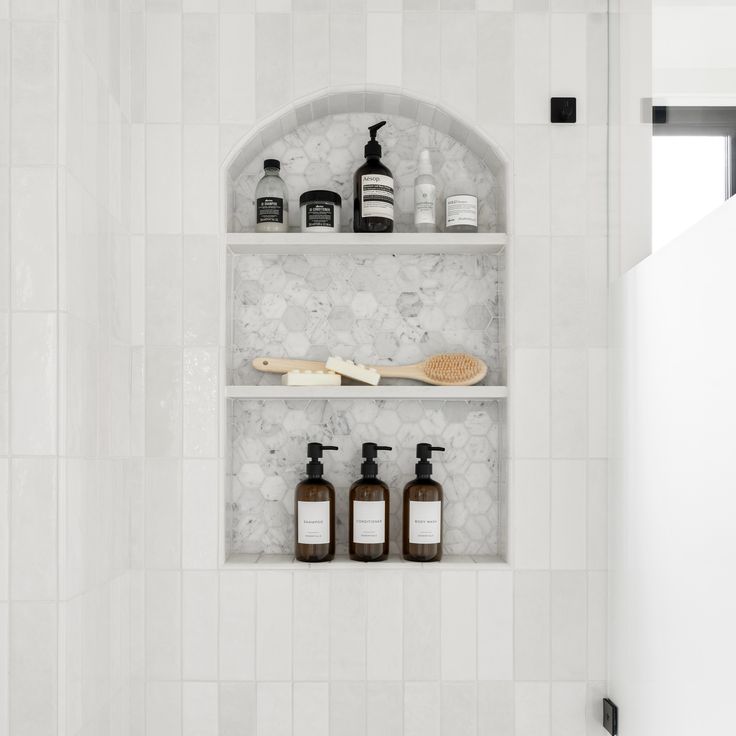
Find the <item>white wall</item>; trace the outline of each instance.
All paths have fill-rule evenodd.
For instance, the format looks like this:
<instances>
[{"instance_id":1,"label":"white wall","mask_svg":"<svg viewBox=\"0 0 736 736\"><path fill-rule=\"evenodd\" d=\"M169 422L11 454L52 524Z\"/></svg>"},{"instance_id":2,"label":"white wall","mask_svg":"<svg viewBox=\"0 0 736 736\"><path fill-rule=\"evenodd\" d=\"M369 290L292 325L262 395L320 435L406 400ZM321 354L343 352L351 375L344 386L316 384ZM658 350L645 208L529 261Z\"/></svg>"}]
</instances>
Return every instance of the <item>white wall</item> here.
<instances>
[{"instance_id":1,"label":"white wall","mask_svg":"<svg viewBox=\"0 0 736 736\"><path fill-rule=\"evenodd\" d=\"M619 395L614 399L617 442L611 498L610 692L621 709L621 733L629 736L657 734L727 733L732 727L732 695L736 682L733 665L736 654L736 595L730 582L736 574L735 496L736 476L732 450L736 433L736 349L732 338L736 299L732 277L736 263L732 237L736 223L736 201L732 200L626 275L616 289L613 310L615 317L614 367Z\"/></svg>"}]
</instances>

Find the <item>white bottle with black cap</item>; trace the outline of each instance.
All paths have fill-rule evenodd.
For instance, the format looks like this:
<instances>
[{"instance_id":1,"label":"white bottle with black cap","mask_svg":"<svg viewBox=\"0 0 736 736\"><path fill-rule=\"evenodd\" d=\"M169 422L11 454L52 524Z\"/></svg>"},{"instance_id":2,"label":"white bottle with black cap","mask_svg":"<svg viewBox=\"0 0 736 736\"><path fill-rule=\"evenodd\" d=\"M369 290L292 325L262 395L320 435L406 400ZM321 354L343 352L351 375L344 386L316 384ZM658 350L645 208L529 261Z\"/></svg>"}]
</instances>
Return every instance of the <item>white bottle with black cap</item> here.
<instances>
[{"instance_id":1,"label":"white bottle with black cap","mask_svg":"<svg viewBox=\"0 0 736 736\"><path fill-rule=\"evenodd\" d=\"M288 232L288 194L286 186L279 174L280 170L280 161L273 159L265 159L264 164L264 175L258 183L255 191L256 207L256 232Z\"/></svg>"}]
</instances>

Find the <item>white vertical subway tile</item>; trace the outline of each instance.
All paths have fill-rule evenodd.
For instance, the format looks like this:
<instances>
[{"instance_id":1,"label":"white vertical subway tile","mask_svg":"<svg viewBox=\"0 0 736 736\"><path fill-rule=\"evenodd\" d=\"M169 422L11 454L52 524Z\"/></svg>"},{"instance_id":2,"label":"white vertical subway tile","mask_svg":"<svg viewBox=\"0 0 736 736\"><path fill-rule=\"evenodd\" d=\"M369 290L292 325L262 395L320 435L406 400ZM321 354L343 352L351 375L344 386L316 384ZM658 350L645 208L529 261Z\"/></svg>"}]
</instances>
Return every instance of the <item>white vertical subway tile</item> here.
<instances>
[{"instance_id":1,"label":"white vertical subway tile","mask_svg":"<svg viewBox=\"0 0 736 736\"><path fill-rule=\"evenodd\" d=\"M256 95L256 113L259 118L269 115L288 103L292 98L292 82L293 76L291 34L291 18L290 14L266 13L258 13L255 20L256 26L255 46L258 69L255 85Z\"/></svg>"},{"instance_id":2,"label":"white vertical subway tile","mask_svg":"<svg viewBox=\"0 0 736 736\"><path fill-rule=\"evenodd\" d=\"M366 36L367 64L366 80L368 84L395 86L400 86L402 81L402 16L394 14L369 12L367 16Z\"/></svg>"},{"instance_id":3,"label":"white vertical subway tile","mask_svg":"<svg viewBox=\"0 0 736 736\"><path fill-rule=\"evenodd\" d=\"M605 82L608 78L608 63L609 59L608 38L608 19L607 7L604 6L604 12L587 13L586 43L587 51L586 68L587 66L586 95L587 102L586 111L586 118L589 125L604 126L608 121L608 93L609 85Z\"/></svg>"},{"instance_id":4,"label":"white vertical subway tile","mask_svg":"<svg viewBox=\"0 0 736 736\"><path fill-rule=\"evenodd\" d=\"M56 170L51 168L14 168L11 173L12 200L13 204L11 221L12 243L12 307L18 310L55 310L57 306L57 177Z\"/></svg>"},{"instance_id":5,"label":"white vertical subway tile","mask_svg":"<svg viewBox=\"0 0 736 736\"><path fill-rule=\"evenodd\" d=\"M441 726L440 733L444 736L477 736L477 686L476 682L441 682Z\"/></svg>"},{"instance_id":6,"label":"white vertical subway tile","mask_svg":"<svg viewBox=\"0 0 736 736\"><path fill-rule=\"evenodd\" d=\"M216 345L218 341L219 319L219 257L218 240L215 236L207 237L185 235L183 241L183 340L185 345L197 345L201 346Z\"/></svg>"},{"instance_id":7,"label":"white vertical subway tile","mask_svg":"<svg viewBox=\"0 0 736 736\"><path fill-rule=\"evenodd\" d=\"M607 389L608 385L607 372L607 350L603 348L593 348L588 350L588 457L605 458L608 453L608 442Z\"/></svg>"},{"instance_id":8,"label":"white vertical subway tile","mask_svg":"<svg viewBox=\"0 0 736 736\"><path fill-rule=\"evenodd\" d=\"M477 0L477 10L487 12L512 12L514 9L514 0Z\"/></svg>"},{"instance_id":9,"label":"white vertical subway tile","mask_svg":"<svg viewBox=\"0 0 736 736\"><path fill-rule=\"evenodd\" d=\"M330 84L334 86L362 84L366 78L366 16L360 13L330 12Z\"/></svg>"},{"instance_id":10,"label":"white vertical subway tile","mask_svg":"<svg viewBox=\"0 0 736 736\"><path fill-rule=\"evenodd\" d=\"M0 312L0 456L9 454L10 428L10 409L9 378L10 356L10 314L6 312Z\"/></svg>"},{"instance_id":11,"label":"white vertical subway tile","mask_svg":"<svg viewBox=\"0 0 736 736\"><path fill-rule=\"evenodd\" d=\"M182 430L181 421L182 368L180 349L173 347L147 348L146 356L146 452L149 457L159 457L176 456L180 455Z\"/></svg>"},{"instance_id":12,"label":"white vertical subway tile","mask_svg":"<svg viewBox=\"0 0 736 736\"><path fill-rule=\"evenodd\" d=\"M514 174L515 208L515 229L518 236L536 235L547 236L550 231L550 132L548 125L517 125L516 129Z\"/></svg>"},{"instance_id":13,"label":"white vertical subway tile","mask_svg":"<svg viewBox=\"0 0 736 736\"><path fill-rule=\"evenodd\" d=\"M260 677L257 686L257 736L292 736L292 686L290 682L263 682Z\"/></svg>"},{"instance_id":14,"label":"white vertical subway tile","mask_svg":"<svg viewBox=\"0 0 736 736\"><path fill-rule=\"evenodd\" d=\"M514 651L515 663L514 672L516 680L531 680L540 681L549 679L550 663L550 583L549 572L515 572L514 609Z\"/></svg>"},{"instance_id":15,"label":"white vertical subway tile","mask_svg":"<svg viewBox=\"0 0 736 736\"><path fill-rule=\"evenodd\" d=\"M10 736L9 726L10 686L10 666L3 666L0 670L0 736ZM10 642L9 638L10 628L10 605L3 601L0 605L0 661L5 663L10 662Z\"/></svg>"},{"instance_id":16,"label":"white vertical subway tile","mask_svg":"<svg viewBox=\"0 0 736 736\"><path fill-rule=\"evenodd\" d=\"M254 572L225 572L220 574L219 639L219 676L221 681L246 681L255 679L256 599L256 580Z\"/></svg>"},{"instance_id":17,"label":"white vertical subway tile","mask_svg":"<svg viewBox=\"0 0 736 736\"><path fill-rule=\"evenodd\" d=\"M586 716L587 734L593 734L600 733L602 728L601 723L602 718L601 713L601 703L604 697L608 697L610 693L607 681L587 681Z\"/></svg>"},{"instance_id":18,"label":"white vertical subway tile","mask_svg":"<svg viewBox=\"0 0 736 736\"><path fill-rule=\"evenodd\" d=\"M177 234L181 232L182 207L181 202L181 179L182 175L181 148L181 126L165 124L146 125L146 211L148 232L152 234Z\"/></svg>"},{"instance_id":19,"label":"white vertical subway tile","mask_svg":"<svg viewBox=\"0 0 736 736\"><path fill-rule=\"evenodd\" d=\"M143 234L146 229L146 154L145 148L146 126L142 124L131 125L130 142L130 231L135 234Z\"/></svg>"},{"instance_id":20,"label":"white vertical subway tile","mask_svg":"<svg viewBox=\"0 0 736 736\"><path fill-rule=\"evenodd\" d=\"M331 584L330 623L330 672L332 680L365 680L366 674L366 589L365 574L361 572L340 572L332 575Z\"/></svg>"},{"instance_id":21,"label":"white vertical subway tile","mask_svg":"<svg viewBox=\"0 0 736 736\"><path fill-rule=\"evenodd\" d=\"M181 46L182 16L178 13L148 13L146 20L146 120L151 123L173 123L181 120L182 85L182 51Z\"/></svg>"},{"instance_id":22,"label":"white vertical subway tile","mask_svg":"<svg viewBox=\"0 0 736 736\"><path fill-rule=\"evenodd\" d=\"M552 235L566 236L585 235L587 228L587 208L580 204L587 201L587 128L582 125L552 125L550 131L550 186L551 190L550 229Z\"/></svg>"},{"instance_id":23,"label":"white vertical subway tile","mask_svg":"<svg viewBox=\"0 0 736 736\"><path fill-rule=\"evenodd\" d=\"M309 570L294 576L294 612L293 671L295 680L306 681L329 680L329 628L328 624L330 608L330 573Z\"/></svg>"},{"instance_id":24,"label":"white vertical subway tile","mask_svg":"<svg viewBox=\"0 0 736 736\"><path fill-rule=\"evenodd\" d=\"M181 676L181 578L178 572L148 571L146 575L146 633L145 648L147 677L151 680L178 680Z\"/></svg>"},{"instance_id":25,"label":"white vertical subway tile","mask_svg":"<svg viewBox=\"0 0 736 736\"><path fill-rule=\"evenodd\" d=\"M607 673L607 641L608 577L606 571L588 572L587 581L587 680L605 680Z\"/></svg>"},{"instance_id":26,"label":"white vertical subway tile","mask_svg":"<svg viewBox=\"0 0 736 736\"><path fill-rule=\"evenodd\" d=\"M550 736L550 683L534 682L517 682L515 688L515 736Z\"/></svg>"},{"instance_id":27,"label":"white vertical subway tile","mask_svg":"<svg viewBox=\"0 0 736 736\"><path fill-rule=\"evenodd\" d=\"M9 481L10 463L8 459L0 457L0 601L9 601L10 545L10 492Z\"/></svg>"},{"instance_id":28,"label":"white vertical subway tile","mask_svg":"<svg viewBox=\"0 0 736 736\"><path fill-rule=\"evenodd\" d=\"M477 87L478 81L477 58L477 19L474 13L447 13L441 17L441 45L442 63L440 71L441 75L441 96L444 103L468 120L474 122L477 118Z\"/></svg>"},{"instance_id":29,"label":"white vertical subway tile","mask_svg":"<svg viewBox=\"0 0 736 736\"><path fill-rule=\"evenodd\" d=\"M586 704L587 694L585 682L557 682L551 684L550 705L550 730L551 736L586 736Z\"/></svg>"},{"instance_id":30,"label":"white vertical subway tile","mask_svg":"<svg viewBox=\"0 0 736 736\"><path fill-rule=\"evenodd\" d=\"M56 413L58 352L57 345L57 316L52 314L32 313L15 313L12 317L11 348L11 374L13 378L10 391L11 407L11 445L15 455L52 455L56 453L57 431L57 417Z\"/></svg>"},{"instance_id":31,"label":"white vertical subway tile","mask_svg":"<svg viewBox=\"0 0 736 736\"><path fill-rule=\"evenodd\" d=\"M551 242L551 343L553 347L585 347L588 336L588 323L587 302L588 296L586 258L587 243L584 238L566 238L554 237Z\"/></svg>"},{"instance_id":32,"label":"white vertical subway tile","mask_svg":"<svg viewBox=\"0 0 736 736\"><path fill-rule=\"evenodd\" d=\"M543 458L549 456L550 444L550 352L543 349L517 349L514 354L515 392L516 396L515 421L515 450L518 458Z\"/></svg>"},{"instance_id":33,"label":"white vertical subway tile","mask_svg":"<svg viewBox=\"0 0 736 736\"><path fill-rule=\"evenodd\" d=\"M182 736L220 736L218 725L218 685L214 682L184 682L182 686Z\"/></svg>"},{"instance_id":34,"label":"white vertical subway tile","mask_svg":"<svg viewBox=\"0 0 736 736\"><path fill-rule=\"evenodd\" d=\"M486 682L480 681L478 685L478 732L484 736L514 736L514 683L510 681Z\"/></svg>"},{"instance_id":35,"label":"white vertical subway tile","mask_svg":"<svg viewBox=\"0 0 736 736\"><path fill-rule=\"evenodd\" d=\"M420 12L405 18L402 43L403 54L402 67L402 84L404 89L429 99L436 99L439 95L441 75L440 63L441 58L437 51L440 45L440 17L438 13Z\"/></svg>"},{"instance_id":36,"label":"white vertical subway tile","mask_svg":"<svg viewBox=\"0 0 736 736\"><path fill-rule=\"evenodd\" d=\"M218 736L256 736L256 684L252 682L221 682L219 684L219 731Z\"/></svg>"},{"instance_id":37,"label":"white vertical subway tile","mask_svg":"<svg viewBox=\"0 0 736 736\"><path fill-rule=\"evenodd\" d=\"M588 464L587 511L587 568L593 570L605 570L608 566L608 532L607 517L608 495L608 464L606 460L589 460Z\"/></svg>"},{"instance_id":38,"label":"white vertical subway tile","mask_svg":"<svg viewBox=\"0 0 736 736\"><path fill-rule=\"evenodd\" d=\"M150 346L180 345L182 332L182 245L180 236L164 235L147 237L145 254L146 258L146 293L145 306L146 328L146 344Z\"/></svg>"},{"instance_id":39,"label":"white vertical subway tile","mask_svg":"<svg viewBox=\"0 0 736 736\"><path fill-rule=\"evenodd\" d=\"M326 89L329 84L330 69L329 64L330 47L329 43L330 23L330 16L324 13L295 13L292 17L294 81L294 99L298 99L317 90Z\"/></svg>"},{"instance_id":40,"label":"white vertical subway tile","mask_svg":"<svg viewBox=\"0 0 736 736\"><path fill-rule=\"evenodd\" d=\"M532 13L516 13L515 20L514 62L515 74L515 118L517 123L546 123L549 118L549 22L548 15Z\"/></svg>"},{"instance_id":41,"label":"white vertical subway tile","mask_svg":"<svg viewBox=\"0 0 736 736\"><path fill-rule=\"evenodd\" d=\"M600 241L607 242L608 216L608 127L604 125L588 126L587 155L587 185L587 231L589 236L594 236Z\"/></svg>"},{"instance_id":42,"label":"white vertical subway tile","mask_svg":"<svg viewBox=\"0 0 736 736\"><path fill-rule=\"evenodd\" d=\"M218 592L219 583L217 572L183 572L182 577L182 676L184 680L215 681L218 676Z\"/></svg>"},{"instance_id":43,"label":"white vertical subway tile","mask_svg":"<svg viewBox=\"0 0 736 736\"><path fill-rule=\"evenodd\" d=\"M551 465L551 565L553 569L579 570L586 568L586 538L587 534L586 511L586 460L552 460Z\"/></svg>"},{"instance_id":44,"label":"white vertical subway tile","mask_svg":"<svg viewBox=\"0 0 736 736\"><path fill-rule=\"evenodd\" d=\"M586 668L587 592L587 580L585 571L573 572L565 572L551 573L550 613L551 669L551 680L583 680L586 676Z\"/></svg>"},{"instance_id":45,"label":"white vertical subway tile","mask_svg":"<svg viewBox=\"0 0 736 736\"><path fill-rule=\"evenodd\" d=\"M588 237L586 253L587 267L586 281L588 292L586 306L586 312L588 316L588 347L603 347L607 345L608 319L608 277L607 270L608 248L608 240L604 237Z\"/></svg>"},{"instance_id":46,"label":"white vertical subway tile","mask_svg":"<svg viewBox=\"0 0 736 736\"><path fill-rule=\"evenodd\" d=\"M403 727L404 687L403 682L367 682L366 687L366 736L403 736Z\"/></svg>"},{"instance_id":47,"label":"white vertical subway tile","mask_svg":"<svg viewBox=\"0 0 736 736\"><path fill-rule=\"evenodd\" d=\"M56 459L49 457L39 458L14 458L11 463L11 599L16 600L54 600L57 595L57 500L58 496Z\"/></svg>"},{"instance_id":48,"label":"white vertical subway tile","mask_svg":"<svg viewBox=\"0 0 736 736\"><path fill-rule=\"evenodd\" d=\"M588 426L587 407L587 353L585 349L552 349L551 354L551 453L553 458L581 458L587 456L587 430Z\"/></svg>"},{"instance_id":49,"label":"white vertical subway tile","mask_svg":"<svg viewBox=\"0 0 736 736\"><path fill-rule=\"evenodd\" d=\"M403 631L403 580L401 571L379 571L366 573L366 631L367 679L380 681L401 680L403 664L402 657Z\"/></svg>"},{"instance_id":50,"label":"white vertical subway tile","mask_svg":"<svg viewBox=\"0 0 736 736\"><path fill-rule=\"evenodd\" d=\"M167 569L171 570L179 568L181 563L181 479L180 460L151 458L146 460L145 481L145 560L147 569Z\"/></svg>"},{"instance_id":51,"label":"white vertical subway tile","mask_svg":"<svg viewBox=\"0 0 736 736\"><path fill-rule=\"evenodd\" d=\"M158 736L182 736L182 691L180 682L161 682L149 681L146 686L146 733Z\"/></svg>"},{"instance_id":52,"label":"white vertical subway tile","mask_svg":"<svg viewBox=\"0 0 736 736\"><path fill-rule=\"evenodd\" d=\"M443 680L472 680L476 678L477 638L477 599L476 576L474 572L446 572L442 572L441 587L441 659Z\"/></svg>"},{"instance_id":53,"label":"white vertical subway tile","mask_svg":"<svg viewBox=\"0 0 736 736\"><path fill-rule=\"evenodd\" d=\"M219 83L219 54L218 39L219 27L216 3L213 12L206 11L184 15L182 25L182 119L184 123L216 123L219 119L219 101L218 97Z\"/></svg>"},{"instance_id":54,"label":"white vertical subway tile","mask_svg":"<svg viewBox=\"0 0 736 736\"><path fill-rule=\"evenodd\" d=\"M325 682L295 682L293 686L293 719L294 725L293 736L323 736L329 732L329 684Z\"/></svg>"},{"instance_id":55,"label":"white vertical subway tile","mask_svg":"<svg viewBox=\"0 0 736 736\"><path fill-rule=\"evenodd\" d=\"M478 645L477 649L478 671L477 676L479 680L513 680L513 576L511 572L491 571L478 571Z\"/></svg>"},{"instance_id":56,"label":"white vertical subway tile","mask_svg":"<svg viewBox=\"0 0 736 736\"><path fill-rule=\"evenodd\" d=\"M218 465L215 459L202 460L184 460L182 464L182 568L187 569L216 569L218 562Z\"/></svg>"},{"instance_id":57,"label":"white vertical subway tile","mask_svg":"<svg viewBox=\"0 0 736 736\"><path fill-rule=\"evenodd\" d=\"M41 19L52 20L59 17L59 4L53 0L11 0L12 16L14 20L36 20Z\"/></svg>"},{"instance_id":58,"label":"white vertical subway tile","mask_svg":"<svg viewBox=\"0 0 736 736\"><path fill-rule=\"evenodd\" d=\"M577 97L577 123L587 123L587 17L585 13L553 13L550 17L550 96L561 97Z\"/></svg>"},{"instance_id":59,"label":"white vertical subway tile","mask_svg":"<svg viewBox=\"0 0 736 736\"><path fill-rule=\"evenodd\" d=\"M440 574L435 572L416 571L404 573L404 666L403 671L405 680L435 680L440 678L440 648L438 644L440 640Z\"/></svg>"},{"instance_id":60,"label":"white vertical subway tile","mask_svg":"<svg viewBox=\"0 0 736 736\"><path fill-rule=\"evenodd\" d=\"M510 13L478 13L477 18L478 77L477 82L478 120L480 124L513 124L515 115L514 64L514 16Z\"/></svg>"},{"instance_id":61,"label":"white vertical subway tile","mask_svg":"<svg viewBox=\"0 0 736 736\"><path fill-rule=\"evenodd\" d=\"M183 359L183 449L185 457L213 457L217 455L218 419L218 350L214 348L185 348Z\"/></svg>"},{"instance_id":62,"label":"white vertical subway tile","mask_svg":"<svg viewBox=\"0 0 736 736\"><path fill-rule=\"evenodd\" d=\"M182 181L183 233L218 233L220 220L219 203L219 131L216 125L184 125L183 130Z\"/></svg>"},{"instance_id":63,"label":"white vertical subway tile","mask_svg":"<svg viewBox=\"0 0 736 736\"><path fill-rule=\"evenodd\" d=\"M9 276L10 272L10 252L11 248L9 223L11 218L10 210L11 192L9 166L0 166L0 220L1 224L0 229L0 273L4 274L0 282L0 312L7 312L10 308L11 285Z\"/></svg>"},{"instance_id":64,"label":"white vertical subway tile","mask_svg":"<svg viewBox=\"0 0 736 736\"><path fill-rule=\"evenodd\" d=\"M515 465L513 530L512 538L514 549L514 566L518 569L548 569L550 562L550 484L549 461L541 460L516 460Z\"/></svg>"},{"instance_id":65,"label":"white vertical subway tile","mask_svg":"<svg viewBox=\"0 0 736 736\"><path fill-rule=\"evenodd\" d=\"M440 708L441 694L439 682L405 682L404 709L404 736L441 736L441 721Z\"/></svg>"},{"instance_id":66,"label":"white vertical subway tile","mask_svg":"<svg viewBox=\"0 0 736 736\"><path fill-rule=\"evenodd\" d=\"M255 118L255 20L252 13L220 14L220 119L221 123L244 122L252 122Z\"/></svg>"},{"instance_id":67,"label":"white vertical subway tile","mask_svg":"<svg viewBox=\"0 0 736 736\"><path fill-rule=\"evenodd\" d=\"M536 237L517 237L514 244L514 343L516 347L524 348L547 347L550 343L550 244L548 238Z\"/></svg>"},{"instance_id":68,"label":"white vertical subway tile","mask_svg":"<svg viewBox=\"0 0 736 736\"><path fill-rule=\"evenodd\" d=\"M350 733L359 736L365 736L366 682L362 681L334 681L330 683L330 733L341 733L349 723Z\"/></svg>"},{"instance_id":69,"label":"white vertical subway tile","mask_svg":"<svg viewBox=\"0 0 736 736\"><path fill-rule=\"evenodd\" d=\"M256 629L257 633L256 646L256 672L258 680L291 680L292 674L292 575L288 572L265 571L257 573Z\"/></svg>"}]
</instances>

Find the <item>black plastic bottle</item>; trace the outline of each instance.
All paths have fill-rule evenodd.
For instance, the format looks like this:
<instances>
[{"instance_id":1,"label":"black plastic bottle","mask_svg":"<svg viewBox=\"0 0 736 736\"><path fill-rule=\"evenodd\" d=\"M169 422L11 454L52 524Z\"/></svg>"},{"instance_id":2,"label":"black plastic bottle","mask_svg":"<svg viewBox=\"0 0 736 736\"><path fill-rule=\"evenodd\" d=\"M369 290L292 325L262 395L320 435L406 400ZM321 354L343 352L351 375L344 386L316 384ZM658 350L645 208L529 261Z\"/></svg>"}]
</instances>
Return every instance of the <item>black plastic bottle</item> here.
<instances>
[{"instance_id":1,"label":"black plastic bottle","mask_svg":"<svg viewBox=\"0 0 736 736\"><path fill-rule=\"evenodd\" d=\"M417 449L416 478L405 486L403 497L403 555L406 560L418 562L429 562L440 561L442 557L442 519L443 489L441 484L431 478L432 466L430 461L433 451L444 451L444 448L432 446L428 443L419 443Z\"/></svg>"},{"instance_id":2,"label":"black plastic bottle","mask_svg":"<svg viewBox=\"0 0 736 736\"><path fill-rule=\"evenodd\" d=\"M377 477L377 466L376 459L378 450L392 450L387 446L380 446L371 442L362 444L363 461L361 468L362 477L351 486L349 494L349 554L351 559L360 561L369 562L385 560L389 553L389 501L390 495L388 486Z\"/></svg>"},{"instance_id":3,"label":"black plastic bottle","mask_svg":"<svg viewBox=\"0 0 736 736\"><path fill-rule=\"evenodd\" d=\"M320 443L308 443L308 451L307 478L297 485L295 493L295 555L298 560L304 562L321 562L333 560L335 552L335 487L323 477L323 465L321 461L324 450L338 450L336 446L325 446Z\"/></svg>"},{"instance_id":4,"label":"black plastic bottle","mask_svg":"<svg viewBox=\"0 0 736 736\"><path fill-rule=\"evenodd\" d=\"M366 161L354 174L354 206L353 229L355 233L384 233L393 231L394 223L394 181L392 173L381 161L382 148L376 139L377 131L386 124L386 120L369 127L371 137L364 150Z\"/></svg>"}]
</instances>

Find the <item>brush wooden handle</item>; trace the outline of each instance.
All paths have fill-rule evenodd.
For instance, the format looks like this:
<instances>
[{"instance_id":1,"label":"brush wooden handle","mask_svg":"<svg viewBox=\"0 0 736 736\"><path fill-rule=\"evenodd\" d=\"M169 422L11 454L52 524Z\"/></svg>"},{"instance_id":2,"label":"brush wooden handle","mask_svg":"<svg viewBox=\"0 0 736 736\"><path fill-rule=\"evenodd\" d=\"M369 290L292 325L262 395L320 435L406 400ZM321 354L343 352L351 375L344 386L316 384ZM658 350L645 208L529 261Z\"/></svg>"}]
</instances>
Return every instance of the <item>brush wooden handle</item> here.
<instances>
[{"instance_id":1,"label":"brush wooden handle","mask_svg":"<svg viewBox=\"0 0 736 736\"><path fill-rule=\"evenodd\" d=\"M427 382L427 377L423 369L423 364L415 364L402 366L386 365L380 365L366 366L378 371L382 378L395 378L408 379Z\"/></svg>"},{"instance_id":2,"label":"brush wooden handle","mask_svg":"<svg viewBox=\"0 0 736 736\"><path fill-rule=\"evenodd\" d=\"M317 361L299 360L282 358L260 357L252 359L252 366L256 369L263 372L284 374L292 370L301 370L326 371L325 363Z\"/></svg>"}]
</instances>

